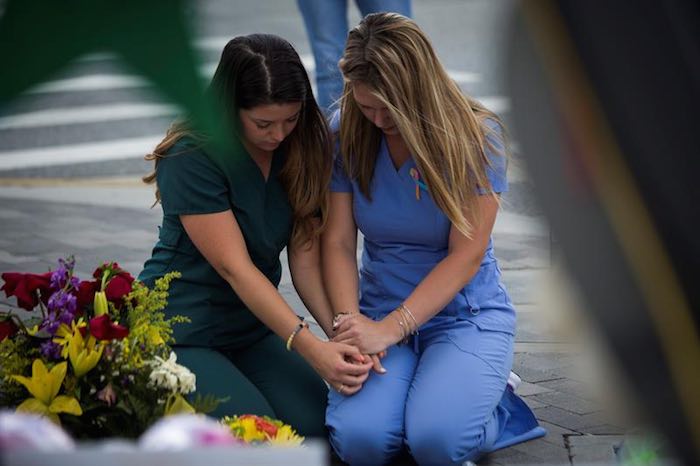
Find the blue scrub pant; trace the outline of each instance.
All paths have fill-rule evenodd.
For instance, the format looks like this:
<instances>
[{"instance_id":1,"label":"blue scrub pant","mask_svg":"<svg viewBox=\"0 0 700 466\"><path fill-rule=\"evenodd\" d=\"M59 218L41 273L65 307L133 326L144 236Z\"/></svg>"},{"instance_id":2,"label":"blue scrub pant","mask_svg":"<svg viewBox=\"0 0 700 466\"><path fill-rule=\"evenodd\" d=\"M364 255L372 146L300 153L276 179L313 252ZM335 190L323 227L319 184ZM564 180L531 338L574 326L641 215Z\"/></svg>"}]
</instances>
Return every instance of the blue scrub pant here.
<instances>
[{"instance_id":1,"label":"blue scrub pant","mask_svg":"<svg viewBox=\"0 0 700 466\"><path fill-rule=\"evenodd\" d=\"M331 389L325 422L329 430L331 443L340 458L351 465L379 465L388 463L405 445L419 465L457 465L469 460L474 461L485 453L517 443L545 435L530 409L511 390L506 388L513 357L513 335L503 332L482 330L469 320L442 319L438 316L431 320L437 323L424 330L407 345L391 346L383 361L387 374L372 373L358 394L346 397Z\"/></svg>"},{"instance_id":2,"label":"blue scrub pant","mask_svg":"<svg viewBox=\"0 0 700 466\"><path fill-rule=\"evenodd\" d=\"M338 66L338 62L342 55L348 32L347 9L347 0L298 0L298 7L303 17L314 57L316 66L317 100L320 107L330 114L331 105L339 98L342 93L343 82ZM411 0L356 0L357 6L363 16L375 12L392 11L411 17Z\"/></svg>"}]
</instances>

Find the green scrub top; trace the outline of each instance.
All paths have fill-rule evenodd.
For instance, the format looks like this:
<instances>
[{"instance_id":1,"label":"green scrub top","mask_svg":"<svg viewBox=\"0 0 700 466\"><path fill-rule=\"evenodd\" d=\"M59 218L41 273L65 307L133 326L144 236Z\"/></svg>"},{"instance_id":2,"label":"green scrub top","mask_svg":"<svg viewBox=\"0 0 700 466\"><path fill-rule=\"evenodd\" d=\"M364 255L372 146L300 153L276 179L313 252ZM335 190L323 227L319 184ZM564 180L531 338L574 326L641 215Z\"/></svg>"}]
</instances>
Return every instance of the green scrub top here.
<instances>
[{"instance_id":1,"label":"green scrub top","mask_svg":"<svg viewBox=\"0 0 700 466\"><path fill-rule=\"evenodd\" d=\"M280 281L282 271L279 255L289 242L292 229L292 212L286 192L280 182L279 174L284 162L284 152L275 152L267 182L254 160L245 152L227 157L225 165L216 163L192 139L184 138L170 148L165 157L158 162L156 176L164 215L157 242L138 279L151 287L156 279L171 271L180 271L182 277L171 282L166 313L167 317L181 315L190 318L192 323L174 324L174 336L177 345L218 347L235 349L253 344L271 331L254 316L229 285L208 262L196 248L182 226L179 215L215 213L231 209L242 232L250 257L257 268L277 287Z\"/></svg>"}]
</instances>

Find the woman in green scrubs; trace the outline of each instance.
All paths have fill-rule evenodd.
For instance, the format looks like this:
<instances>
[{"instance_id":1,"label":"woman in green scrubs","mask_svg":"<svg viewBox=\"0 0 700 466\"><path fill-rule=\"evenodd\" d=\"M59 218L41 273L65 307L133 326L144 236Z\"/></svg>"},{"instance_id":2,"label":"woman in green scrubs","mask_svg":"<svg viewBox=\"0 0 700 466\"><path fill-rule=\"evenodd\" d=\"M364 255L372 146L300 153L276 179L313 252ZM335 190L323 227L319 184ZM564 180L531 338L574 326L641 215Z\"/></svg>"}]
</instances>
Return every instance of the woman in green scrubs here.
<instances>
[{"instance_id":1,"label":"woman in green scrubs","mask_svg":"<svg viewBox=\"0 0 700 466\"><path fill-rule=\"evenodd\" d=\"M277 291L281 276L280 252L287 246L292 280L303 302L327 334L332 332L332 312L323 287L320 270L319 236L327 217L327 196L331 170L330 141L327 125L313 97L309 79L299 57L287 41L272 35L256 34L232 39L225 48L209 89L228 108L227 116L245 151L234 148L224 154L208 149L205 136L193 132L184 124L175 124L148 159L155 160L155 172L143 180L156 183L164 214L158 240L138 279L149 284L170 271L181 271L182 278L172 281L166 315L186 315L192 322L175 326L177 360L197 374L197 393L229 398L212 414L217 417L244 413L267 415L289 423L304 436L325 436L324 421L327 389L322 379L349 395L361 389L372 363L353 346L321 340L312 334Z\"/></svg>"}]
</instances>

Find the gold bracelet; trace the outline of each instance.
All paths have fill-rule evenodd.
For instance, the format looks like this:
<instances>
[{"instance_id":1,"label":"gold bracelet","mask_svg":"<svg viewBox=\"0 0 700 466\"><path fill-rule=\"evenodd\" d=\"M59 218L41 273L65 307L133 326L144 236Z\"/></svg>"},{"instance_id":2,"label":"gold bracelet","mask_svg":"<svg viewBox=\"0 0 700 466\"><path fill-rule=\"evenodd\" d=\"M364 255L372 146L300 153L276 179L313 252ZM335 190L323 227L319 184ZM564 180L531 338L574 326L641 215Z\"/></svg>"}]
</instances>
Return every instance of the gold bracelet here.
<instances>
[{"instance_id":1,"label":"gold bracelet","mask_svg":"<svg viewBox=\"0 0 700 466\"><path fill-rule=\"evenodd\" d=\"M307 323L302 320L297 326L287 339L286 346L287 351L291 351L292 349L292 344L294 339L299 332L304 328L308 328L308 323Z\"/></svg>"},{"instance_id":2,"label":"gold bracelet","mask_svg":"<svg viewBox=\"0 0 700 466\"><path fill-rule=\"evenodd\" d=\"M410 323L407 318L404 312L401 308L402 307L397 307L395 310L401 317L404 323L406 324L407 328L407 334L410 334L409 327L410 329Z\"/></svg>"},{"instance_id":3,"label":"gold bracelet","mask_svg":"<svg viewBox=\"0 0 700 466\"><path fill-rule=\"evenodd\" d=\"M399 314L393 314L396 318L400 326L401 330L401 339L398 344L404 344L408 342L408 330L407 330L405 321L402 314L399 311Z\"/></svg>"},{"instance_id":4,"label":"gold bracelet","mask_svg":"<svg viewBox=\"0 0 700 466\"><path fill-rule=\"evenodd\" d=\"M406 305L402 303L400 306L400 309L406 312L414 323L415 325L415 329L413 333L411 334L416 335L419 333L418 330L419 326L413 314L410 310Z\"/></svg>"}]
</instances>

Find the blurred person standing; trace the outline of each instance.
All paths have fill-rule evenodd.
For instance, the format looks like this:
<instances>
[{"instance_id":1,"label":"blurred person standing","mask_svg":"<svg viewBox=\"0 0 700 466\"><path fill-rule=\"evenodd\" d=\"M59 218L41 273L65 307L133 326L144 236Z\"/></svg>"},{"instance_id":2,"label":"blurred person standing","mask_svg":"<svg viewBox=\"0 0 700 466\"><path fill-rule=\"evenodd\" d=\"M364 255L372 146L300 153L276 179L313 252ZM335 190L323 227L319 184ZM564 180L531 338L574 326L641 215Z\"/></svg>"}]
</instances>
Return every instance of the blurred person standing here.
<instances>
[{"instance_id":1,"label":"blurred person standing","mask_svg":"<svg viewBox=\"0 0 700 466\"><path fill-rule=\"evenodd\" d=\"M343 82L338 63L342 55L348 32L347 7L347 0L297 0L299 9L303 17L314 58L316 67L317 101L320 107L328 114L332 105L339 99L343 89ZM411 0L355 0L356 5L363 17L371 13L382 12L394 12L399 13L407 17L411 17Z\"/></svg>"}]
</instances>

